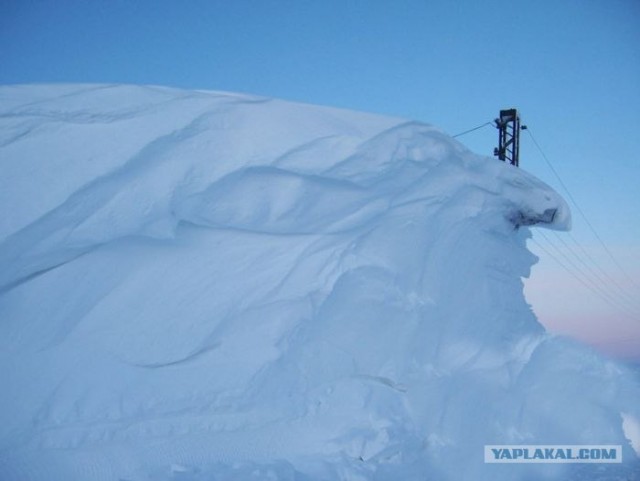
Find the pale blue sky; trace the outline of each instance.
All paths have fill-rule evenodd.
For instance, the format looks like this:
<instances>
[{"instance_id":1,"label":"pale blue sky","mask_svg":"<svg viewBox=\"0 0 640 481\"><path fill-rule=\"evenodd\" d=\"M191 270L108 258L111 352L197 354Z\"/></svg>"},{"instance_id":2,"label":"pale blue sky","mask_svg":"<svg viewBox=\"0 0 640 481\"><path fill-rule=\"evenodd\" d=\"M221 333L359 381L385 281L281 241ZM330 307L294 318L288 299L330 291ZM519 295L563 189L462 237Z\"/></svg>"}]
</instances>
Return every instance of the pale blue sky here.
<instances>
[{"instance_id":1,"label":"pale blue sky","mask_svg":"<svg viewBox=\"0 0 640 481\"><path fill-rule=\"evenodd\" d=\"M313 0L235 0L187 1L149 0L127 1L3 0L0 4L0 83L99 82L156 84L190 88L237 91L406 117L433 123L454 134L493 119L500 108L517 107L585 213L619 262L632 277L640 275L640 195L637 190L640 179L640 1L634 0L457 0ZM542 320L554 328L598 341L609 340L628 355L640 355L640 319L620 321L620 311L592 294L532 244L543 259L527 292ZM576 212L574 235L600 265L632 297L640 298L639 289L613 264ZM522 141L521 166L558 188L553 176L525 134ZM459 139L475 151L491 155L497 133L489 126ZM599 277L611 287L608 277Z\"/></svg>"}]
</instances>

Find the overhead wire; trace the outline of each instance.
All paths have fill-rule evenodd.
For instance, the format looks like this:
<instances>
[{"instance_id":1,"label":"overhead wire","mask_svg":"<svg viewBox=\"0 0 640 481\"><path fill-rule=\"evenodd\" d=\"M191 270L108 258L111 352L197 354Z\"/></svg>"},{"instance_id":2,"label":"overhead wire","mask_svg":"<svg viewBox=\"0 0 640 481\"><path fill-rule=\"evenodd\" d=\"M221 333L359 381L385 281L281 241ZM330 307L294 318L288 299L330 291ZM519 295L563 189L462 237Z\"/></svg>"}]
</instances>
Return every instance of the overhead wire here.
<instances>
[{"instance_id":1,"label":"overhead wire","mask_svg":"<svg viewBox=\"0 0 640 481\"><path fill-rule=\"evenodd\" d=\"M564 239L561 235L555 233L558 240L565 245L584 266L604 285L614 287L621 298L626 300L627 303L634 305L640 305L640 299L632 294L612 276L605 270L601 267L591 255L578 241L570 232L566 233L573 242L576 247L580 249L584 257L578 255ZM585 261L585 258L589 260L591 265ZM604 280L602 276L606 277L606 281Z\"/></svg>"},{"instance_id":2,"label":"overhead wire","mask_svg":"<svg viewBox=\"0 0 640 481\"><path fill-rule=\"evenodd\" d=\"M563 262L552 252L543 245L537 239L533 238L532 240L538 247L542 251L555 261L559 265L585 287L607 304L626 317L638 321L637 317L627 309L612 301L609 296L602 294L597 288L577 274Z\"/></svg>"},{"instance_id":3,"label":"overhead wire","mask_svg":"<svg viewBox=\"0 0 640 481\"><path fill-rule=\"evenodd\" d=\"M563 244L564 248L577 260L578 264L561 249L547 236L540 232L546 242L559 254L556 256L534 239L536 244L562 267L586 287L612 307L630 317L638 319L640 311L636 296L632 295L605 270L596 261L580 243L569 233L571 239L584 255L584 258L560 236L556 233L556 238ZM530 128L526 127L531 139L544 160L587 225L609 256L620 270L637 286L635 282L627 273L611 252L595 229L559 174L537 141ZM459 133L453 136L454 138L462 136L490 125L494 125L494 121L484 123L475 127ZM558 256L563 257L564 263L560 260ZM586 257L592 265L585 261ZM608 278L607 282L603 277Z\"/></svg>"},{"instance_id":4,"label":"overhead wire","mask_svg":"<svg viewBox=\"0 0 640 481\"><path fill-rule=\"evenodd\" d=\"M592 291L598 294L601 299L606 298L610 305L614 305L620 310L633 317L637 317L640 321L640 312L638 311L621 297L619 292L610 289L601 277L590 275L581 268L568 254L564 252L541 230L537 231L558 254L571 268L566 265L562 266L567 270L572 270L572 276L581 278L583 284L589 284ZM558 238L563 244L580 262L584 264L584 262L571 247L558 236Z\"/></svg>"},{"instance_id":5,"label":"overhead wire","mask_svg":"<svg viewBox=\"0 0 640 481\"><path fill-rule=\"evenodd\" d=\"M452 136L454 138L456 138L472 132L489 125L494 125L494 121L490 121L483 124L468 130L462 132Z\"/></svg>"},{"instance_id":6,"label":"overhead wire","mask_svg":"<svg viewBox=\"0 0 640 481\"><path fill-rule=\"evenodd\" d=\"M565 183L546 155L534 136L530 128L528 126L527 131L531 139L544 160L556 178L582 218L607 254L620 271L624 274L627 279L637 287L640 287L637 283L626 271L615 257L589 220L586 215L573 196Z\"/></svg>"},{"instance_id":7,"label":"overhead wire","mask_svg":"<svg viewBox=\"0 0 640 481\"><path fill-rule=\"evenodd\" d=\"M626 292L622 286L601 267L578 241L569 233L564 233L561 235L554 231L552 233L557 241L562 244L565 250L571 254L576 261L582 265L586 272L576 265L576 268L593 282L602 290L606 292L619 302L624 303L631 309L635 311L640 315L640 304L638 299ZM564 236L568 234L576 245L582 252L584 256L577 252L576 249L564 240ZM544 236L549 243L553 245L553 241L540 231L540 235ZM568 256L558 247L554 245L554 248L561 252L563 256ZM589 259L592 265L585 260L585 256ZM603 274L607 279L603 279Z\"/></svg>"},{"instance_id":8,"label":"overhead wire","mask_svg":"<svg viewBox=\"0 0 640 481\"><path fill-rule=\"evenodd\" d=\"M619 283L604 269L600 265L577 240L573 235L569 235L575 245L579 248L583 255L575 251L561 236L556 234L558 241L583 265L587 272L580 267L547 236L543 232L537 231L559 255L564 258L564 262L534 239L539 248L546 253L582 284L612 307L636 321L640 320L638 302L637 297L633 295ZM613 255L586 215L549 159L528 126L527 130L532 141L547 165L557 179L567 196L600 244L621 272L637 286L634 281ZM589 260L593 267L584 258ZM607 282L603 277L608 278Z\"/></svg>"},{"instance_id":9,"label":"overhead wire","mask_svg":"<svg viewBox=\"0 0 640 481\"><path fill-rule=\"evenodd\" d=\"M577 275L579 275L585 282L590 284L592 288L598 291L602 295L608 298L613 301L612 297L600 286L592 279L564 252L545 234L543 230L535 232L546 240L548 244L552 246L559 256L563 258L566 263L568 263Z\"/></svg>"}]
</instances>

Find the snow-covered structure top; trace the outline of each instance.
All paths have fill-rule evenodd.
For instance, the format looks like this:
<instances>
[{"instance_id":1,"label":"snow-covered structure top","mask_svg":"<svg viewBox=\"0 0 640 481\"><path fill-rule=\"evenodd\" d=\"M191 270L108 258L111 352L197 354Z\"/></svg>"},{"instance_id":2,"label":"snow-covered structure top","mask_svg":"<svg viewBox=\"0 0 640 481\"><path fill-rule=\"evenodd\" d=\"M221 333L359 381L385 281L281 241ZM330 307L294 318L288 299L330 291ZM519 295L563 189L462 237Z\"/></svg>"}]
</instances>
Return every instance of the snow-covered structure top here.
<instances>
[{"instance_id":1,"label":"snow-covered structure top","mask_svg":"<svg viewBox=\"0 0 640 481\"><path fill-rule=\"evenodd\" d=\"M524 171L472 153L437 128L418 122L244 95L153 87L63 85L0 87L0 386L0 478L33 480L137 480L272 479L311 480L526 479L537 474L564 479L592 472L547 465L489 466L482 462L484 444L622 444L629 461L606 472L625 473L635 460L621 429L620 412L638 415L635 386L618 367L583 348L547 336L523 298L521 278L527 276L535 258L526 248L528 225L567 230L570 211L557 193Z\"/></svg>"}]
</instances>

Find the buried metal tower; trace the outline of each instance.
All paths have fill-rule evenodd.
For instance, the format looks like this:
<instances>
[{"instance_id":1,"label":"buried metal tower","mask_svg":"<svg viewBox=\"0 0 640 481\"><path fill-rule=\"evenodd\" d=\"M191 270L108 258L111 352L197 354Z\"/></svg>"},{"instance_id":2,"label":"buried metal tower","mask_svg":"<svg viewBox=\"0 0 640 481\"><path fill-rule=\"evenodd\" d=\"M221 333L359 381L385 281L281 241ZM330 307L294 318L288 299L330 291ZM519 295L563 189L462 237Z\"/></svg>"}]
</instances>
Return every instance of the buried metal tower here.
<instances>
[{"instance_id":1,"label":"buried metal tower","mask_svg":"<svg viewBox=\"0 0 640 481\"><path fill-rule=\"evenodd\" d=\"M507 161L512 165L519 166L520 130L527 127L520 125L520 118L516 109L507 109L505 110L500 110L500 116L494 122L499 131L499 146L494 149L494 155L503 161Z\"/></svg>"}]
</instances>

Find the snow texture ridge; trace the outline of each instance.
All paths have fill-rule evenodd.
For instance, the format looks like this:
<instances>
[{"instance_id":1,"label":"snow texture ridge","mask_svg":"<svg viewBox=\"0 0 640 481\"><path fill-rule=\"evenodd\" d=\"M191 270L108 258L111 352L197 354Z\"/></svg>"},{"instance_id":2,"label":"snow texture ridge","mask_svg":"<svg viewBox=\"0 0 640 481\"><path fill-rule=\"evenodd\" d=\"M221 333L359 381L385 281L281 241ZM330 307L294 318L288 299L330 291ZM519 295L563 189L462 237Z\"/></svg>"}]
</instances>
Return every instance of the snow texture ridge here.
<instances>
[{"instance_id":1,"label":"snow texture ridge","mask_svg":"<svg viewBox=\"0 0 640 481\"><path fill-rule=\"evenodd\" d=\"M0 96L0 336L0 479L44 481L169 480L396 480L629 479L639 463L622 430L622 414L640 419L638 382L621 367L576 344L546 334L523 297L522 282L537 259L525 248L530 226L562 230L570 228L570 209L554 191L524 171L474 154L435 127L418 122L239 94L115 85L1 86ZM622 444L623 465L487 465L482 462L484 444Z\"/></svg>"}]
</instances>

